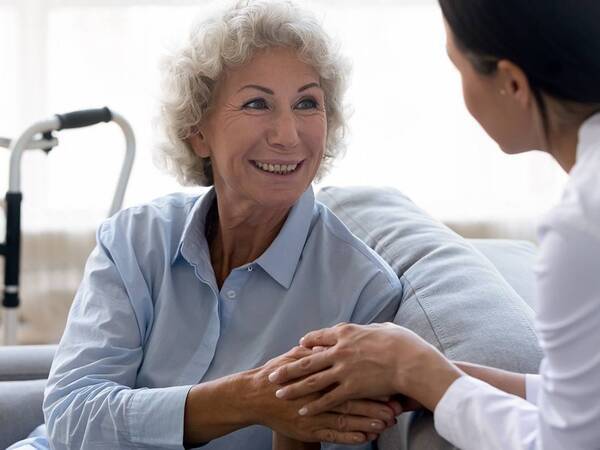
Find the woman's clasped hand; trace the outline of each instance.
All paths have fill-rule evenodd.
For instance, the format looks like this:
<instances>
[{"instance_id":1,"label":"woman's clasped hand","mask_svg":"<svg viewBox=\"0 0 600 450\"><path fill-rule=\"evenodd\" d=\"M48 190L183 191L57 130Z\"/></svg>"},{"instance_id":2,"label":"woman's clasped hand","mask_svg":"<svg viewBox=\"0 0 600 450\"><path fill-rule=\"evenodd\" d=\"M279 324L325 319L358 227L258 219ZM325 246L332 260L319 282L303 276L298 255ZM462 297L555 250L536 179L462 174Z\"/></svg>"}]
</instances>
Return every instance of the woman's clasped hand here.
<instances>
[{"instance_id":1,"label":"woman's clasped hand","mask_svg":"<svg viewBox=\"0 0 600 450\"><path fill-rule=\"evenodd\" d=\"M450 384L463 373L436 349L410 330L390 323L374 324L364 326L343 323L333 327L308 333L300 341L301 346L312 351L293 361L288 362L269 374L269 380L279 386L275 394L279 399L296 400L317 395L298 410L300 416L316 415L340 406L345 402L364 397L374 398L401 394L401 410L410 410L422 405L432 411Z\"/></svg>"},{"instance_id":2,"label":"woman's clasped hand","mask_svg":"<svg viewBox=\"0 0 600 450\"><path fill-rule=\"evenodd\" d=\"M354 444L376 439L378 434L394 424L396 415L400 412L398 403L389 401L385 398L374 400L353 400L345 401L311 416L298 416L298 411L304 404L317 400L320 396L315 392L282 401L275 396L276 387L268 381L268 375L289 364L293 364L313 354L312 350L299 346L282 355L271 360L261 367L252 371L252 381L246 394L249 403L253 405L253 410L256 415L255 423L260 423L289 437L304 442L317 442L321 441Z\"/></svg>"}]
</instances>

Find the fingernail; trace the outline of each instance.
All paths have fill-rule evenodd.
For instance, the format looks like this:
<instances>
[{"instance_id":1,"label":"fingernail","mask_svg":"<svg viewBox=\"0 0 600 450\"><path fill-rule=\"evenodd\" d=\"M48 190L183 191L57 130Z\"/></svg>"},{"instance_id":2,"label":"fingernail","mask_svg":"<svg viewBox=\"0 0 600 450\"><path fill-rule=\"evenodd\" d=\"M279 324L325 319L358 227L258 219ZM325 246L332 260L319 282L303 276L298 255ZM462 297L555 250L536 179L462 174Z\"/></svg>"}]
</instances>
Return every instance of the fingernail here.
<instances>
[{"instance_id":1,"label":"fingernail","mask_svg":"<svg viewBox=\"0 0 600 450\"><path fill-rule=\"evenodd\" d=\"M384 409L380 410L380 418L387 421L387 420L391 420L393 417L388 409Z\"/></svg>"},{"instance_id":2,"label":"fingernail","mask_svg":"<svg viewBox=\"0 0 600 450\"><path fill-rule=\"evenodd\" d=\"M285 389L278 389L275 394L277 398L283 398L285 395Z\"/></svg>"},{"instance_id":3,"label":"fingernail","mask_svg":"<svg viewBox=\"0 0 600 450\"><path fill-rule=\"evenodd\" d=\"M356 435L356 436L353 437L354 442L360 443L363 442L364 438L361 436Z\"/></svg>"},{"instance_id":4,"label":"fingernail","mask_svg":"<svg viewBox=\"0 0 600 450\"><path fill-rule=\"evenodd\" d=\"M308 412L308 411L306 407L302 407L298 412L299 415L303 416L307 414Z\"/></svg>"},{"instance_id":5,"label":"fingernail","mask_svg":"<svg viewBox=\"0 0 600 450\"><path fill-rule=\"evenodd\" d=\"M277 378L278 377L278 373L279 372L275 371L270 374L269 374L268 378L270 382L274 382Z\"/></svg>"},{"instance_id":6,"label":"fingernail","mask_svg":"<svg viewBox=\"0 0 600 450\"><path fill-rule=\"evenodd\" d=\"M371 423L371 427L375 429L379 430L383 429L383 424L379 422L375 421L374 421L372 422Z\"/></svg>"}]
</instances>

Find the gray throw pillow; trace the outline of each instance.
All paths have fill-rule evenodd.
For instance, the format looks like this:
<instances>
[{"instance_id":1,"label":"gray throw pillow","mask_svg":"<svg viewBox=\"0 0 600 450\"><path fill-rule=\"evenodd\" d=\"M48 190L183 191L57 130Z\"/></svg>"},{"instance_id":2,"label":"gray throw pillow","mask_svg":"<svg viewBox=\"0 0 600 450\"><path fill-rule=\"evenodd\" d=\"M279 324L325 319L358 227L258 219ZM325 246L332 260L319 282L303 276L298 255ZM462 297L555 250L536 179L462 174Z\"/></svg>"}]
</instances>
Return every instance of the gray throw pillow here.
<instances>
[{"instance_id":1,"label":"gray throw pillow","mask_svg":"<svg viewBox=\"0 0 600 450\"><path fill-rule=\"evenodd\" d=\"M389 188L353 187L343 188L327 187L319 192L318 199L329 207L346 225L357 236L382 256L395 271L403 282L404 290L402 301L394 322L412 330L434 345L451 359L468 361L525 373L537 372L542 356L533 327L533 311L508 283L489 260L469 242L429 216L397 190ZM386 450L407 448L429 450L454 448L436 434L430 414L414 414L401 420L399 426L382 436L379 447ZM525 274L520 289L527 291L532 276L530 272Z\"/></svg>"}]
</instances>

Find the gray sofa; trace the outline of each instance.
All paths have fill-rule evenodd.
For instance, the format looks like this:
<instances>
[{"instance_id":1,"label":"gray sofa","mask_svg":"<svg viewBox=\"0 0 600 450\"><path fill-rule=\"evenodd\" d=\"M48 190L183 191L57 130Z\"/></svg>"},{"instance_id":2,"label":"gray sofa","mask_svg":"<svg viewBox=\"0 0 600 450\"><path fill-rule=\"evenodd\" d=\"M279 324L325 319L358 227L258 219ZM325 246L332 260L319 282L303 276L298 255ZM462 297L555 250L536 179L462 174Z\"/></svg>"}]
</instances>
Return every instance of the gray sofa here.
<instances>
[{"instance_id":1,"label":"gray sofa","mask_svg":"<svg viewBox=\"0 0 600 450\"><path fill-rule=\"evenodd\" d=\"M427 215L397 190L358 187L354 188L324 188L317 197L335 212L355 234L377 251L394 269L403 282L404 294L395 322L412 329L453 359L470 361L522 372L536 372L542 355L534 334L532 309L534 281L533 266L536 248L528 242L495 240L465 240ZM41 404L44 384L55 348L51 346L23 346L19 347L0 347L0 449L24 437L42 421ZM401 415L398 425L381 436L378 447L383 450L438 450L454 448L434 432L431 413L409 413Z\"/></svg>"}]
</instances>

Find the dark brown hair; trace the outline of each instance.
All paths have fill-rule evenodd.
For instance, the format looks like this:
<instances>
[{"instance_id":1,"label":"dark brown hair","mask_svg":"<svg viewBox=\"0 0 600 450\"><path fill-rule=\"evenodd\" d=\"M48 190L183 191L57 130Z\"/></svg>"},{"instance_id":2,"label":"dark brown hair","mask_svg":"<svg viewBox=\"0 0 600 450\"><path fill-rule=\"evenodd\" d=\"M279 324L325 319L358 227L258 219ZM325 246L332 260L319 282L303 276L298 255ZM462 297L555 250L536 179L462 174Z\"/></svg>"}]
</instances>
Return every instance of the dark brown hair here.
<instances>
[{"instance_id":1,"label":"dark brown hair","mask_svg":"<svg viewBox=\"0 0 600 450\"><path fill-rule=\"evenodd\" d=\"M542 93L561 101L589 106L600 111L600 0L439 0L444 17L453 33L457 47L464 52L477 71L483 74L495 73L499 59L507 59L519 66L527 76L531 89L547 126L547 108Z\"/></svg>"}]
</instances>

